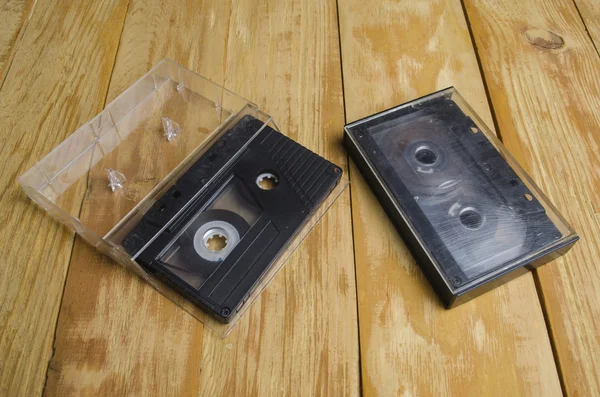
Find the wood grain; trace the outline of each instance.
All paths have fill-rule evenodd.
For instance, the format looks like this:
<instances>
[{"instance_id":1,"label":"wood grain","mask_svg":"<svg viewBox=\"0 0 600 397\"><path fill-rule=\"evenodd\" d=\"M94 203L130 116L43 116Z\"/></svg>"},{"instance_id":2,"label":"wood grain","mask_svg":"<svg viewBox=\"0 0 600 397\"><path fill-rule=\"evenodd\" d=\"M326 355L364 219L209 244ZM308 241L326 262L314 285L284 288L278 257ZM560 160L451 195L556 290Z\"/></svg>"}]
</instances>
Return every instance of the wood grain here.
<instances>
[{"instance_id":1,"label":"wood grain","mask_svg":"<svg viewBox=\"0 0 600 397\"><path fill-rule=\"evenodd\" d=\"M81 240L77 240L72 258L57 328L55 354L51 362L45 394L49 396L60 395L195 395L201 366L203 327L198 322L155 291L148 285ZM186 3L184 8L171 6L160 1L132 1L129 6L107 99L111 101L165 56L199 71L217 82L223 81L225 45L229 25L230 3L217 1L205 1L199 5ZM90 202L84 204L81 215L84 221L98 226L114 220L111 209L106 209L107 220L94 216L93 205L98 204L93 196ZM140 146L139 158L152 153L153 147Z\"/></svg>"},{"instance_id":2,"label":"wood grain","mask_svg":"<svg viewBox=\"0 0 600 397\"><path fill-rule=\"evenodd\" d=\"M16 50L29 21L31 15L35 4L35 0L5 0L0 3L0 21L3 21L0 25L0 87L2 86Z\"/></svg>"},{"instance_id":3,"label":"wood grain","mask_svg":"<svg viewBox=\"0 0 600 397\"><path fill-rule=\"evenodd\" d=\"M593 42L597 52L600 54L600 2L593 0L574 0L576 6L588 32Z\"/></svg>"},{"instance_id":4,"label":"wood grain","mask_svg":"<svg viewBox=\"0 0 600 397\"><path fill-rule=\"evenodd\" d=\"M203 361L209 363L201 373L201 395L252 396L358 396L359 389L358 343L353 248L349 196L348 190L338 200L274 281L265 291L248 316L228 340L216 340L213 333L205 336ZM323 0L284 1L272 0L265 2L236 1L233 8L228 46L226 86L255 101L272 116L287 135L338 164L347 172L346 157L341 144L341 133L344 122L339 48L335 1ZM229 374L221 382L213 382L224 373Z\"/></svg>"},{"instance_id":5,"label":"wood grain","mask_svg":"<svg viewBox=\"0 0 600 397\"><path fill-rule=\"evenodd\" d=\"M512 1L489 3L485 1L466 0L466 6L501 133L505 144L580 235L581 239L567 255L536 271L567 396L600 395L600 292L598 288L600 273L597 263L600 253L598 238L600 234L600 160L598 156L600 144L600 74L600 59L588 36L573 3L550 0L542 1Z\"/></svg>"},{"instance_id":6,"label":"wood grain","mask_svg":"<svg viewBox=\"0 0 600 397\"><path fill-rule=\"evenodd\" d=\"M561 389L533 277L529 274L450 311L443 308L395 230L355 167L351 167L352 203L359 309L362 383L365 396L494 395L561 395ZM339 5L346 115L349 122L400 103L451 85L455 86L489 126L492 122L481 78L460 1L379 1L377 6L358 0L340 0Z\"/></svg>"},{"instance_id":7,"label":"wood grain","mask_svg":"<svg viewBox=\"0 0 600 397\"><path fill-rule=\"evenodd\" d=\"M6 159L0 172L1 206L6 209L0 216L0 251L3 255L0 270L0 396L39 395L44 385L47 363L51 356L53 336L74 236L61 227L30 202L16 183L16 178L59 143L72 131L102 108L114 59L127 3L123 1L107 1L90 5L40 0L19 45L16 49L10 70L0 93L0 148L2 158Z\"/></svg>"},{"instance_id":8,"label":"wood grain","mask_svg":"<svg viewBox=\"0 0 600 397\"><path fill-rule=\"evenodd\" d=\"M358 344L349 196L347 191L237 326L228 339L221 339L146 285L78 240L73 255L57 331L56 350L48 380L47 395L284 395L357 395L359 391ZM108 96L109 100L117 95L163 57L167 56L257 102L276 119L279 126L287 134L345 167L345 154L333 137L338 136L343 126L343 112L335 2L326 0L314 6L312 1L294 2L270 1L266 3L238 1L231 5L227 2L207 0L200 4L185 3L178 7L168 7L157 1L133 1L130 6ZM93 203L85 202L81 216L96 222Z\"/></svg>"}]
</instances>

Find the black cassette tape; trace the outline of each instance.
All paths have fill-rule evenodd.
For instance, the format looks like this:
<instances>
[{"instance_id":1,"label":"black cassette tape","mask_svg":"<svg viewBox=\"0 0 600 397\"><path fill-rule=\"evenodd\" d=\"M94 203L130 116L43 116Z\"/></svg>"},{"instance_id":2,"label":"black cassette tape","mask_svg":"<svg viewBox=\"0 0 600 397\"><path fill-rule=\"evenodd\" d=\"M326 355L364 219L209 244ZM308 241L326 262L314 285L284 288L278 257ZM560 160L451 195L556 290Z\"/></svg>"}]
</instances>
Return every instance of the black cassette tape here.
<instances>
[{"instance_id":1,"label":"black cassette tape","mask_svg":"<svg viewBox=\"0 0 600 397\"><path fill-rule=\"evenodd\" d=\"M202 154L151 207L124 240L123 247L144 267L180 293L222 322L229 322L235 315L275 261L318 206L329 194L340 180L342 172L340 168L312 152L251 116L244 116Z\"/></svg>"},{"instance_id":2,"label":"black cassette tape","mask_svg":"<svg viewBox=\"0 0 600 397\"><path fill-rule=\"evenodd\" d=\"M500 144L478 119L454 89L450 88L347 125L345 129L345 145L382 204L411 249L422 269L447 307L462 303L532 268L540 265L562 253L578 239L576 235Z\"/></svg>"}]
</instances>

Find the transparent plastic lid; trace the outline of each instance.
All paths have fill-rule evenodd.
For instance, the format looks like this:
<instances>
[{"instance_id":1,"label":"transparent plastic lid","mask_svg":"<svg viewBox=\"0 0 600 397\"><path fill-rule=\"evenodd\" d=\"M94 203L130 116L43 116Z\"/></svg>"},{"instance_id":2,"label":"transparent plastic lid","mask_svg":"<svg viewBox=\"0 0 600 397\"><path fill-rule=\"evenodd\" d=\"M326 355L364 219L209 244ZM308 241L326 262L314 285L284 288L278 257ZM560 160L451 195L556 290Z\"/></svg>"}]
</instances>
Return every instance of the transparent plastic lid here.
<instances>
[{"instance_id":1,"label":"transparent plastic lid","mask_svg":"<svg viewBox=\"0 0 600 397\"><path fill-rule=\"evenodd\" d=\"M98 237L106 236L126 215L153 193L157 193L167 176L176 171L182 163L218 137L228 119L241 113L250 114L266 123L271 119L258 110L257 106L169 60L165 59L113 101L98 115L81 127L20 178L20 182L29 193L32 189L44 202L51 203L67 217L87 219L86 228ZM81 203L94 199L93 205L83 205L99 215L96 219L85 212L80 214Z\"/></svg>"},{"instance_id":2,"label":"transparent plastic lid","mask_svg":"<svg viewBox=\"0 0 600 397\"><path fill-rule=\"evenodd\" d=\"M575 233L492 133L476 115L453 87L407 103L347 126L346 130L376 173L408 225L451 290L458 292L489 280L499 274L531 262L576 239Z\"/></svg>"},{"instance_id":3,"label":"transparent plastic lid","mask_svg":"<svg viewBox=\"0 0 600 397\"><path fill-rule=\"evenodd\" d=\"M221 309L222 319L211 317L205 309L219 307L214 292L207 301L195 299L207 281L213 282L218 269L228 266L228 258L241 252L246 233L265 216L264 199L255 185L271 181L269 172L248 176L242 171L230 172L240 158L251 158L267 138L277 136L283 139L272 119L247 100L169 60L165 59L109 104L102 112L80 128L21 177L18 181L33 200L96 247L141 276L166 296L224 337L229 331L345 187L348 182L332 173L342 169L329 167L331 187L307 207L304 216L295 223L293 231L263 262L261 270L245 281L248 292L237 297L240 304L235 307ZM298 177L274 159L273 167L283 173L276 182L296 188ZM325 167L329 162L303 148L294 152L321 159ZM238 268L251 263L242 254ZM288 147L300 147L286 137ZM223 303L230 297L221 291ZM260 142L252 143L260 135Z\"/></svg>"}]
</instances>

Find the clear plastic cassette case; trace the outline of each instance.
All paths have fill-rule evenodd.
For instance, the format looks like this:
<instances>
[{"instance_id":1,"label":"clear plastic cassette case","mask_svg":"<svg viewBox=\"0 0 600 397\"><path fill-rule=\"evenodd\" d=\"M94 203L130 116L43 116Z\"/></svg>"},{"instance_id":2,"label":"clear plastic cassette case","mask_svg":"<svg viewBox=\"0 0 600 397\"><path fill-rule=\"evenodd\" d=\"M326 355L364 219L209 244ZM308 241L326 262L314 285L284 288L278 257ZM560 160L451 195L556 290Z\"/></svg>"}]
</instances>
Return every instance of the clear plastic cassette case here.
<instances>
[{"instance_id":1,"label":"clear plastic cassette case","mask_svg":"<svg viewBox=\"0 0 600 397\"><path fill-rule=\"evenodd\" d=\"M450 88L369 117L346 126L345 144L400 231L407 240L424 271L446 304L450 306L463 302L510 278L521 273L515 270L539 265L555 256L576 241L577 236L539 189L524 172L496 138L454 89Z\"/></svg>"},{"instance_id":2,"label":"clear plastic cassette case","mask_svg":"<svg viewBox=\"0 0 600 397\"><path fill-rule=\"evenodd\" d=\"M227 334L348 184L340 168L281 134L271 118L254 104L166 58L113 101L98 115L81 127L50 153L19 178L19 182L30 197L53 216L117 262L135 272L167 297L222 336Z\"/></svg>"}]
</instances>

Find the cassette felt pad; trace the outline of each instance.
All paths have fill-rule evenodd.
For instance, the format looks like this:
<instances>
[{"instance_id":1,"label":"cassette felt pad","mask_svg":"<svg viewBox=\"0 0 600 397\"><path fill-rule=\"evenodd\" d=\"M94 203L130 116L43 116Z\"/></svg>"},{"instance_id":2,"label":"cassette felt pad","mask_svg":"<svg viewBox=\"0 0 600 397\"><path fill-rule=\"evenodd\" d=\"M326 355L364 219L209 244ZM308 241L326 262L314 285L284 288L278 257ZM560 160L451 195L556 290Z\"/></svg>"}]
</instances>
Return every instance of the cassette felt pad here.
<instances>
[{"instance_id":1,"label":"cassette felt pad","mask_svg":"<svg viewBox=\"0 0 600 397\"><path fill-rule=\"evenodd\" d=\"M319 205L339 182L342 172L340 168L305 148L251 116L244 116L215 142L174 184L147 212L125 239L122 246L143 266L186 297L221 321L229 323L273 263Z\"/></svg>"}]
</instances>

